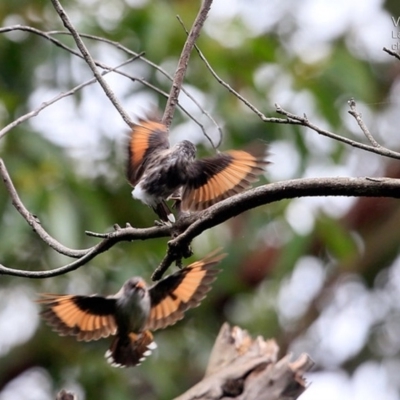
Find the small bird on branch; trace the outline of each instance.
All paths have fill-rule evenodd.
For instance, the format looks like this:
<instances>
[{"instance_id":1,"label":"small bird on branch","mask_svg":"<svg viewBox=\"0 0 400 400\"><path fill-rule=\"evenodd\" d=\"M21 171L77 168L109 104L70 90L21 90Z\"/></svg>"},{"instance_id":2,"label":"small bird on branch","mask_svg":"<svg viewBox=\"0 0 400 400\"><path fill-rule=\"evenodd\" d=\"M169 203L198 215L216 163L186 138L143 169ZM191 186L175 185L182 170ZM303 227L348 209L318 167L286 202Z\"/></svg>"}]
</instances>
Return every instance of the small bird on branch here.
<instances>
[{"instance_id":1,"label":"small bird on branch","mask_svg":"<svg viewBox=\"0 0 400 400\"><path fill-rule=\"evenodd\" d=\"M128 146L128 154L127 177L130 183L134 188L132 192L133 197L140 200L152 208L164 223L175 223L175 218L166 204L166 200L171 198L180 200L179 206L181 211L198 211L203 210L220 201L245 190L264 172L267 164L267 145L261 141L250 146L249 150L232 150L217 154L211 157L196 159L196 146L186 139L170 148L168 128L153 117L141 120L131 129Z\"/></svg>"},{"instance_id":2,"label":"small bird on branch","mask_svg":"<svg viewBox=\"0 0 400 400\"><path fill-rule=\"evenodd\" d=\"M183 317L186 310L198 306L211 288L211 284L220 270L212 268L226 256L217 250L206 257L170 275L148 288L144 280L139 277L134 277L125 282L119 292L112 296L104 297L97 295L88 296L72 295L41 294L37 302L44 306L41 315L52 328L62 336L70 335L77 336L77 340L89 341L107 337L111 335L115 337L105 355L110 365L118 367L127 367L139 365L156 347L151 330L161 329L174 324Z\"/></svg>"}]
</instances>

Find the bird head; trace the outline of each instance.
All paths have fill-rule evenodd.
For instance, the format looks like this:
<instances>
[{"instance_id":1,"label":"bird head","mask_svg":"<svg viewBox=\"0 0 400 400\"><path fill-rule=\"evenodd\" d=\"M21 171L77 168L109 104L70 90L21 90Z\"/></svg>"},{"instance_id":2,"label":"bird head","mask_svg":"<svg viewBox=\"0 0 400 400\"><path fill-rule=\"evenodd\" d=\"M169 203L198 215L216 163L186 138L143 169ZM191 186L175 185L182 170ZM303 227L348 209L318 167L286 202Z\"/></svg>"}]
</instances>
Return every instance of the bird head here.
<instances>
[{"instance_id":1,"label":"bird head","mask_svg":"<svg viewBox=\"0 0 400 400\"><path fill-rule=\"evenodd\" d=\"M122 287L123 294L126 298L135 297L143 298L145 296L147 289L146 284L143 279L142 279L138 277L133 277L124 283L123 288Z\"/></svg>"},{"instance_id":2,"label":"bird head","mask_svg":"<svg viewBox=\"0 0 400 400\"><path fill-rule=\"evenodd\" d=\"M191 142L187 140L184 140L174 145L173 151L179 153L180 156L190 160L194 159L196 155L196 149L195 145Z\"/></svg>"}]
</instances>

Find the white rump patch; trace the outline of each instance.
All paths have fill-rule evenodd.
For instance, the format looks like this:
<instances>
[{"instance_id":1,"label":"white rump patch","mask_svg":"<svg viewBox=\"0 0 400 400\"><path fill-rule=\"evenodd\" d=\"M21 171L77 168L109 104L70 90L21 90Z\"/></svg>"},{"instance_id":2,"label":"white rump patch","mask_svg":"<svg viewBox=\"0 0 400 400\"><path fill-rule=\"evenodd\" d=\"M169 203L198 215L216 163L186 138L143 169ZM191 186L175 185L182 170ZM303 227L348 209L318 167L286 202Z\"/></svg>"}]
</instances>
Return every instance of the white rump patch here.
<instances>
[{"instance_id":1,"label":"white rump patch","mask_svg":"<svg viewBox=\"0 0 400 400\"><path fill-rule=\"evenodd\" d=\"M154 197L150 195L145 191L141 187L140 183L136 185L132 192L132 197L141 201L145 204L151 207L155 206L156 204Z\"/></svg>"}]
</instances>

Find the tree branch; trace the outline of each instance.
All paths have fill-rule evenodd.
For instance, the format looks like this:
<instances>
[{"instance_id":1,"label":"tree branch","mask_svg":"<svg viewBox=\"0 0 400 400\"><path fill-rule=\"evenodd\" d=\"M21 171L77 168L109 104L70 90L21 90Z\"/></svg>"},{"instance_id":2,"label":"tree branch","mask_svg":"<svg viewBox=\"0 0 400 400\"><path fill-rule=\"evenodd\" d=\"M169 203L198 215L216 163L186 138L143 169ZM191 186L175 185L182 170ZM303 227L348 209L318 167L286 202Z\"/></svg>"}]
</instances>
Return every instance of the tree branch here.
<instances>
[{"instance_id":1,"label":"tree branch","mask_svg":"<svg viewBox=\"0 0 400 400\"><path fill-rule=\"evenodd\" d=\"M290 122L295 124L304 126L309 128L322 135L338 141L366 151L381 155L387 157L396 159L400 159L400 153L393 151L382 146L378 144L378 146L364 144L323 129L315 125L308 120L307 116L299 116L282 109L280 105L276 104L275 106L278 113L286 116ZM354 116L351 109L350 114Z\"/></svg>"},{"instance_id":2,"label":"tree branch","mask_svg":"<svg viewBox=\"0 0 400 400\"><path fill-rule=\"evenodd\" d=\"M21 200L17 192L9 175L3 160L0 157L0 174L7 190L11 198L12 203L15 208L44 242L59 253L71 257L83 257L89 250L73 250L63 245L47 233L47 232L42 226L38 217L28 211Z\"/></svg>"},{"instance_id":3,"label":"tree branch","mask_svg":"<svg viewBox=\"0 0 400 400\"><path fill-rule=\"evenodd\" d=\"M174 77L171 88L170 93L163 116L162 121L165 125L169 127L172 121L176 105L177 105L179 95L187 68L191 53L206 19L212 3L212 0L202 0L202 4L198 14L194 22L183 48Z\"/></svg>"},{"instance_id":4,"label":"tree branch","mask_svg":"<svg viewBox=\"0 0 400 400\"><path fill-rule=\"evenodd\" d=\"M168 242L168 249L165 257L153 274L152 279L159 280L177 256L182 255L190 244L192 240L206 230L220 224L233 217L251 209L285 199L300 197L331 196L356 196L400 198L400 180L388 178L352 178L339 177L335 178L313 178L299 179L273 183L252 189L224 200L197 214L192 214L188 217L183 217L177 221L175 231L180 232L175 238Z\"/></svg>"},{"instance_id":5,"label":"tree branch","mask_svg":"<svg viewBox=\"0 0 400 400\"><path fill-rule=\"evenodd\" d=\"M383 51L384 51L390 55L398 59L399 61L400 59L400 55L397 53L385 47L384 46Z\"/></svg>"},{"instance_id":6,"label":"tree branch","mask_svg":"<svg viewBox=\"0 0 400 400\"><path fill-rule=\"evenodd\" d=\"M17 126L33 117L38 115L42 111L46 108L64 98L74 94L85 87L98 81L96 78L93 78L71 89L66 92L61 93L49 100L44 102L37 108L23 115L4 127L4 128L0 130L0 139L6 135L10 131ZM125 65L133 61L139 57L135 56L125 61L119 65L113 68L105 67L106 70L101 73L103 75L113 72Z\"/></svg>"},{"instance_id":7,"label":"tree branch","mask_svg":"<svg viewBox=\"0 0 400 400\"><path fill-rule=\"evenodd\" d=\"M97 80L103 89L106 95L119 113L128 126L134 125L129 116L120 104L111 88L108 84L103 78L101 74L97 69L96 64L90 54L76 29L75 29L68 16L63 8L61 4L58 0L51 0L52 3L56 11L60 17L64 25L71 33L71 34L74 39L77 46L86 62L92 71Z\"/></svg>"},{"instance_id":8,"label":"tree branch","mask_svg":"<svg viewBox=\"0 0 400 400\"><path fill-rule=\"evenodd\" d=\"M67 31L53 31L45 32L30 26L16 25L0 28L0 33L6 33L14 31L25 31L40 36L66 51L79 58L84 59L82 55L53 37L53 35L66 35L71 36L71 33ZM222 129L217 122L208 111L204 109L196 99L182 86L181 90L215 126L219 133L220 138L216 146L207 133L203 124L185 109L182 105L177 104L184 114L198 125L213 148L217 148L222 140ZM117 42L104 38L93 35L80 33L80 36L89 39L106 43L132 56L131 60L139 58L144 62L161 73L172 82L173 78L169 73L156 64L144 57L142 53L138 53L131 50ZM0 130L0 139L13 128L21 123L34 116L38 115L38 113L51 104L73 93L81 88L81 84L67 93L62 93L51 100L43 103L39 109L34 110L19 118ZM117 70L120 66L125 65L127 61L122 64L118 67L112 68L99 61L94 60L97 66L108 71L101 73L104 75L109 72L113 71L129 79L140 83L168 99L169 94L157 87L151 84L142 78ZM97 82L96 78L88 82L92 83Z\"/></svg>"},{"instance_id":9,"label":"tree branch","mask_svg":"<svg viewBox=\"0 0 400 400\"><path fill-rule=\"evenodd\" d=\"M354 99L349 99L348 103L350 107L350 111L348 111L349 114L353 116L356 120L360 128L368 140L369 140L373 147L379 148L383 148L382 147L375 139L370 132L363 120L361 115L357 110L356 103Z\"/></svg>"},{"instance_id":10,"label":"tree branch","mask_svg":"<svg viewBox=\"0 0 400 400\"><path fill-rule=\"evenodd\" d=\"M387 157L398 159L400 159L400 153L393 151L382 146L376 141L369 131L362 119L360 114L356 109L356 104L353 98L349 102L350 109L349 113L355 118L359 126L364 134L373 146L367 145L341 136L323 129L311 123L305 115L302 117L291 113L283 109L277 104L275 104L276 112L286 116L286 119L267 117L256 107L234 89L217 74L197 45L194 46L196 50L209 71L216 80L258 116L263 122L273 123L299 125L309 128L320 134L355 147ZM385 48L383 50L399 59L400 59L400 56L396 53ZM178 18L180 23L187 33L187 31L181 19Z\"/></svg>"},{"instance_id":11,"label":"tree branch","mask_svg":"<svg viewBox=\"0 0 400 400\"><path fill-rule=\"evenodd\" d=\"M292 180L283 182L273 183L255 188L222 201L201 212L182 216L172 227L166 226L139 229L129 226L125 228L116 227L115 231L104 234L91 234L104 239L96 245L86 250L75 250L67 248L50 236L42 226L38 218L28 211L20 199L14 187L3 162L0 159L0 172L13 204L16 209L45 243L60 253L78 259L70 264L48 271L23 271L0 266L0 274L39 279L61 275L78 268L121 241L145 240L164 237L175 237L168 244L168 249L166 255L153 274L152 279L159 280L173 262L189 256L187 250L192 240L206 230L218 225L239 214L253 208L285 199L298 197L333 196L356 196L400 198L400 180L387 178L313 178Z\"/></svg>"}]
</instances>

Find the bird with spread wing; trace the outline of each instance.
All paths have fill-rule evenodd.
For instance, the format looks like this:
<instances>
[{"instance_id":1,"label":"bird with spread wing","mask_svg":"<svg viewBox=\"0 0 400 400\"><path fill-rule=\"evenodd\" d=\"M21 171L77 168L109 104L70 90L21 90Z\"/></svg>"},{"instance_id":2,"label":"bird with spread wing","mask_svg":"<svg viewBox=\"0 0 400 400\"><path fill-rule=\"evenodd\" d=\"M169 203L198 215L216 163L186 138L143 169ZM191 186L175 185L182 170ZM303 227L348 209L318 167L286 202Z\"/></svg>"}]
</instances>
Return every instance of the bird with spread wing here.
<instances>
[{"instance_id":1,"label":"bird with spread wing","mask_svg":"<svg viewBox=\"0 0 400 400\"><path fill-rule=\"evenodd\" d=\"M198 306L209 290L219 270L214 268L225 256L216 251L201 260L197 261L159 281L149 288L141 277L135 277L126 281L118 293L107 297L96 295L89 296L71 295L42 294L38 301L43 307L42 316L51 327L62 336L69 335L77 336L77 340L89 341L114 336L112 343L105 356L112 366L127 367L138 365L157 347L153 339L152 330L161 329L173 324L182 319L186 310Z\"/></svg>"},{"instance_id":2,"label":"bird with spread wing","mask_svg":"<svg viewBox=\"0 0 400 400\"><path fill-rule=\"evenodd\" d=\"M245 190L264 172L267 164L267 145L261 141L247 150L232 150L219 153L213 156L200 159L196 159L196 146L187 139L170 147L168 130L166 126L153 118L143 119L131 129L128 144L127 178L133 187L132 196L151 207L162 220L167 223L175 222L175 218L164 201L171 197L180 199L180 210L185 211L198 211L203 210L220 201Z\"/></svg>"}]
</instances>

